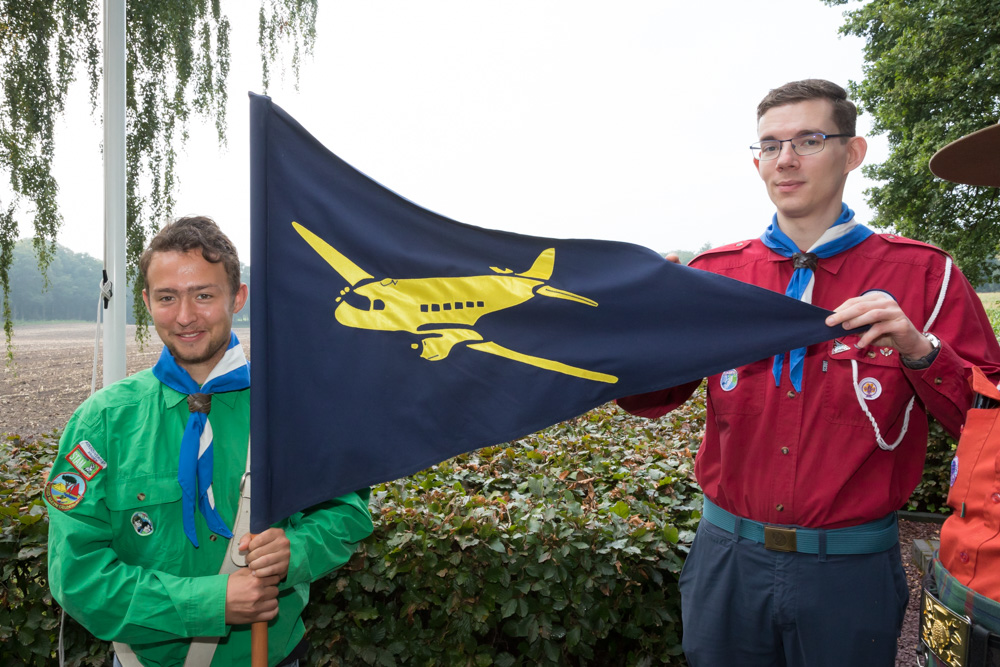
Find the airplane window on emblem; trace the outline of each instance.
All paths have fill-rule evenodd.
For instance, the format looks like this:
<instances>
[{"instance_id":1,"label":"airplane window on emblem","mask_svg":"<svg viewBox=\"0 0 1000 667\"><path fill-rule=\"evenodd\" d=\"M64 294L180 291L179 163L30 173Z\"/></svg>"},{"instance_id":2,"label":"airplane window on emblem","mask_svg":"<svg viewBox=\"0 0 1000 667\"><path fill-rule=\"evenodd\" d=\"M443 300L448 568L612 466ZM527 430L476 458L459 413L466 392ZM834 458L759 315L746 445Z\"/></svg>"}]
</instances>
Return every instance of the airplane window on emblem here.
<instances>
[{"instance_id":1,"label":"airplane window on emblem","mask_svg":"<svg viewBox=\"0 0 1000 667\"><path fill-rule=\"evenodd\" d=\"M431 307L432 312L439 312L441 309L439 304L432 304Z\"/></svg>"},{"instance_id":2,"label":"airplane window on emblem","mask_svg":"<svg viewBox=\"0 0 1000 667\"><path fill-rule=\"evenodd\" d=\"M447 311L451 310L452 306L452 304L450 303L445 303L444 305L443 303L443 308L446 312Z\"/></svg>"},{"instance_id":3,"label":"airplane window on emblem","mask_svg":"<svg viewBox=\"0 0 1000 667\"><path fill-rule=\"evenodd\" d=\"M423 312L428 312L429 308L428 304L421 304L420 307L420 311Z\"/></svg>"},{"instance_id":4,"label":"airplane window on emblem","mask_svg":"<svg viewBox=\"0 0 1000 667\"><path fill-rule=\"evenodd\" d=\"M455 302L454 307L456 310L463 309L463 302Z\"/></svg>"},{"instance_id":5,"label":"airplane window on emblem","mask_svg":"<svg viewBox=\"0 0 1000 667\"><path fill-rule=\"evenodd\" d=\"M484 302L482 301L478 301L477 303L477 307L481 308L485 307Z\"/></svg>"},{"instance_id":6,"label":"airplane window on emblem","mask_svg":"<svg viewBox=\"0 0 1000 667\"><path fill-rule=\"evenodd\" d=\"M368 297L353 291L347 291L343 296L344 301L352 307L358 310L364 311L368 311L372 310L372 300Z\"/></svg>"},{"instance_id":7,"label":"airplane window on emblem","mask_svg":"<svg viewBox=\"0 0 1000 667\"><path fill-rule=\"evenodd\" d=\"M373 299L373 310L380 311L385 309L385 302L379 299Z\"/></svg>"},{"instance_id":8,"label":"airplane window on emblem","mask_svg":"<svg viewBox=\"0 0 1000 667\"><path fill-rule=\"evenodd\" d=\"M469 308L474 308L475 306L474 302L470 301L467 301L466 303L466 307Z\"/></svg>"}]
</instances>

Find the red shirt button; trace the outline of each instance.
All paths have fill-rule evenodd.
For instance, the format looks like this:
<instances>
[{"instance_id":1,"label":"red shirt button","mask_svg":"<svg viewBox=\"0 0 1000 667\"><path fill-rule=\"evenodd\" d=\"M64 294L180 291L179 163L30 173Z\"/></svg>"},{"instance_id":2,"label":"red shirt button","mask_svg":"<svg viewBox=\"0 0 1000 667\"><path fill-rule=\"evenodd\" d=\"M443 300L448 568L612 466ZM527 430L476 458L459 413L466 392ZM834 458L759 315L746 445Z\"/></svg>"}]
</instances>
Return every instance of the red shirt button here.
<instances>
[{"instance_id":1,"label":"red shirt button","mask_svg":"<svg viewBox=\"0 0 1000 667\"><path fill-rule=\"evenodd\" d=\"M964 551L959 553L959 558L963 564L968 563L970 559L970 558L967 552Z\"/></svg>"},{"instance_id":2,"label":"red shirt button","mask_svg":"<svg viewBox=\"0 0 1000 667\"><path fill-rule=\"evenodd\" d=\"M993 493L991 497L992 502L996 503L1000 503L1000 493Z\"/></svg>"}]
</instances>

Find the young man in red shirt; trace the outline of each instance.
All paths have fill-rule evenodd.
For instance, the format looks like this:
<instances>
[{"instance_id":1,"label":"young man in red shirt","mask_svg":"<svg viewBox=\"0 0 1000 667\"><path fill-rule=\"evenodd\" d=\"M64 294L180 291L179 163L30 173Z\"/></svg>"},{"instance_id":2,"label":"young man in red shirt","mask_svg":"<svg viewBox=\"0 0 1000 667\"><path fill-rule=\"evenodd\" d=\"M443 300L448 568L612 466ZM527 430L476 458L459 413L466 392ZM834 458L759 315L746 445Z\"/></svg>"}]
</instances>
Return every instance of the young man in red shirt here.
<instances>
[{"instance_id":1,"label":"young man in red shirt","mask_svg":"<svg viewBox=\"0 0 1000 667\"><path fill-rule=\"evenodd\" d=\"M762 236L702 253L690 265L760 286L836 311L826 322L867 331L730 370L707 379L707 429L696 459L696 475L705 495L705 513L680 580L685 652L692 667L765 666L892 665L909 592L901 564L896 516L921 478L926 449L928 411L951 432L957 434L973 396L967 380L973 365L1000 380L1000 349L977 294L942 250L892 234L876 234L857 221L842 197L848 174L862 164L868 144L855 134L856 109L840 86L823 80L804 80L771 90L758 107L758 139L752 147L754 165L777 211ZM634 414L657 418L686 401L699 383L621 399L618 404Z\"/></svg>"}]
</instances>

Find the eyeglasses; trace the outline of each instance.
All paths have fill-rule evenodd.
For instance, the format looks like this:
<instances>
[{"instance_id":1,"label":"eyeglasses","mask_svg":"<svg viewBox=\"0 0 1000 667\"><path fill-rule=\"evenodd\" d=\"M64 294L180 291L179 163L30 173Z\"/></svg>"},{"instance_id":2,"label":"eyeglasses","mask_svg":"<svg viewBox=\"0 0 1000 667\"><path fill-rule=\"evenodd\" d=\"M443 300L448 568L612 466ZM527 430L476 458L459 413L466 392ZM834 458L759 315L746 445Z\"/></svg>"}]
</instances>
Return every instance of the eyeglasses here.
<instances>
[{"instance_id":1,"label":"eyeglasses","mask_svg":"<svg viewBox=\"0 0 1000 667\"><path fill-rule=\"evenodd\" d=\"M790 142L793 150L799 157L819 153L824 149L826 140L830 138L851 137L856 136L851 134L834 134L812 133L785 140L763 140L756 144L750 146L755 158L764 161L774 159L780 155L782 143Z\"/></svg>"}]
</instances>

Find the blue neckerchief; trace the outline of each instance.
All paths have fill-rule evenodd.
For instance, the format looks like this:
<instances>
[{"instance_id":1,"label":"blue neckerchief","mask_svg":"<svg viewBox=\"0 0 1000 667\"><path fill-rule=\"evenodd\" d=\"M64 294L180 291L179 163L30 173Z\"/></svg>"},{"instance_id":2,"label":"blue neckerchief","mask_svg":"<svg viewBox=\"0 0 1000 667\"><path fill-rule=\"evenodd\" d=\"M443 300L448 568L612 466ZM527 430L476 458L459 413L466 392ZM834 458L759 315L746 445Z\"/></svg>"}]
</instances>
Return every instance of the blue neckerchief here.
<instances>
[{"instance_id":1,"label":"blue neckerchief","mask_svg":"<svg viewBox=\"0 0 1000 667\"><path fill-rule=\"evenodd\" d=\"M771 223L760 238L767 247L785 257L813 255L818 258L828 258L857 245L873 234L872 230L861 224L853 221L854 213L847 205L842 203L842 211L840 216L806 253L802 253L796 245L779 227L776 213ZM811 302L811 291L808 298L803 298L815 277L813 269L806 265L808 261L801 264L796 260L796 267L785 292L790 297ZM789 376L795 390L800 392L802 387L803 367L807 348L798 348L790 351L789 355L790 363ZM784 355L775 355L772 370L776 386L780 386Z\"/></svg>"},{"instance_id":2,"label":"blue neckerchief","mask_svg":"<svg viewBox=\"0 0 1000 667\"><path fill-rule=\"evenodd\" d=\"M212 532L231 539L233 534L217 512L211 490L213 466L212 434L207 412L193 411L190 396L194 394L206 394L242 390L250 386L249 366L236 335L231 333L229 345L224 356L212 370L204 384L200 386L192 379L186 370L180 367L165 345L158 361L152 370L155 377L165 385L181 393L189 395L190 414L181 442L178 481L182 489L182 504L184 532L195 547L199 546L196 535L194 515L196 503Z\"/></svg>"}]
</instances>

